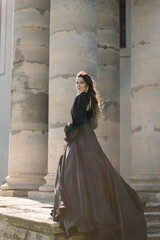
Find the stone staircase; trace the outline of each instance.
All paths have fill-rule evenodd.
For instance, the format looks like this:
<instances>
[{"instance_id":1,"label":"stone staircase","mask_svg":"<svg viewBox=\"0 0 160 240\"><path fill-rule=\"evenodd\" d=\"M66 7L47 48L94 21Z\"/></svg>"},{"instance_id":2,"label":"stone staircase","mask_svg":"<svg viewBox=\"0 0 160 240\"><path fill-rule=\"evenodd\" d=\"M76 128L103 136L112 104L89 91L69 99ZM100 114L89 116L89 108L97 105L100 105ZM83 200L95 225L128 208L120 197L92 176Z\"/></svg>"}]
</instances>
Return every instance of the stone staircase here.
<instances>
[{"instance_id":1,"label":"stone staircase","mask_svg":"<svg viewBox=\"0 0 160 240\"><path fill-rule=\"evenodd\" d=\"M160 202L149 202L151 203L147 203L145 209L145 217L147 222L148 236L148 240L160 240Z\"/></svg>"}]
</instances>

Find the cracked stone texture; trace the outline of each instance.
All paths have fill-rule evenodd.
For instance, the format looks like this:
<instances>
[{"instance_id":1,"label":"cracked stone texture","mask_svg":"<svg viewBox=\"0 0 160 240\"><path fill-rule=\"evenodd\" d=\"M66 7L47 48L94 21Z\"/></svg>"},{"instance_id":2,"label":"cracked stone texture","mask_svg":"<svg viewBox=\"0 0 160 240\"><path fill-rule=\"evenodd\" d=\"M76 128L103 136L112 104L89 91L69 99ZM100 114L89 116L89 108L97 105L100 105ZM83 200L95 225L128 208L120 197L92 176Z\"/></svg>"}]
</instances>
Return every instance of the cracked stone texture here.
<instances>
[{"instance_id":1,"label":"cracked stone texture","mask_svg":"<svg viewBox=\"0 0 160 240\"><path fill-rule=\"evenodd\" d=\"M9 143L10 143L9 165L8 169L7 184L2 185L3 190L19 189L28 190L33 189L37 190L41 185L45 183L44 177L47 172L48 135L48 100L49 52L49 23L50 17L49 8L50 0L25 1L27 0L16 0L14 5L13 54L13 65L11 91L11 113Z\"/></svg>"},{"instance_id":2,"label":"cracked stone texture","mask_svg":"<svg viewBox=\"0 0 160 240\"><path fill-rule=\"evenodd\" d=\"M65 240L62 229L59 228L59 222L53 222L50 216L50 212L53 206L53 202L36 200L32 200L27 198L7 197L0 197L0 240L10 240L14 239L19 240ZM148 240L152 239L154 240L158 240L157 236L160 236L160 232L159 228L160 222L160 202L155 203L153 202L147 202L145 209L145 216L147 221L148 233ZM79 233L79 235L69 238L69 240L84 240L84 235Z\"/></svg>"},{"instance_id":3,"label":"cracked stone texture","mask_svg":"<svg viewBox=\"0 0 160 240\"><path fill-rule=\"evenodd\" d=\"M119 33L119 2L115 0L110 0L108 1L98 1L97 6L97 14L98 12L97 21L97 67L98 71L97 80L98 78L97 85L102 103L103 116L101 117L97 131L98 138L103 149L109 158L114 167L119 171L119 162L120 158L119 147L119 107L119 66L120 62Z\"/></svg>"},{"instance_id":4,"label":"cracked stone texture","mask_svg":"<svg viewBox=\"0 0 160 240\"><path fill-rule=\"evenodd\" d=\"M160 57L158 49L160 48L160 40L159 42L160 29L157 27L160 20L159 14L160 2L159 0L150 1L138 0L133 0L131 6L131 30L132 28L131 37L132 41L131 66L131 129L132 133L131 138L131 174L132 186L139 191L143 192L148 191L151 197L155 191L155 194L160 192L160 182L159 178L160 166L160 150L159 146L160 140L160 110L159 106L160 100L160 82L159 78L160 74L159 61L160 63ZM156 197L154 197L154 198L156 202Z\"/></svg>"},{"instance_id":5,"label":"cracked stone texture","mask_svg":"<svg viewBox=\"0 0 160 240\"><path fill-rule=\"evenodd\" d=\"M53 221L50 217L50 212L53 206L53 202L40 201L32 200L27 198L7 197L0 197L0 239L2 240L6 239L11 240L11 239L24 240L65 240L62 229L59 228L59 223ZM79 235L68 239L71 240L83 240L83 236Z\"/></svg>"},{"instance_id":6,"label":"cracked stone texture","mask_svg":"<svg viewBox=\"0 0 160 240\"><path fill-rule=\"evenodd\" d=\"M76 1L51 0L50 15L50 67L51 65L49 76L49 128L48 161L48 170L49 176L45 177L47 183L51 189L55 179L55 175L59 158L63 152L64 134L64 127L66 123L71 121L70 111L76 94L75 82L77 73L82 70L88 72L95 79L97 76L97 47L96 26L97 2L96 0ZM75 17L73 20L73 13Z\"/></svg>"}]
</instances>

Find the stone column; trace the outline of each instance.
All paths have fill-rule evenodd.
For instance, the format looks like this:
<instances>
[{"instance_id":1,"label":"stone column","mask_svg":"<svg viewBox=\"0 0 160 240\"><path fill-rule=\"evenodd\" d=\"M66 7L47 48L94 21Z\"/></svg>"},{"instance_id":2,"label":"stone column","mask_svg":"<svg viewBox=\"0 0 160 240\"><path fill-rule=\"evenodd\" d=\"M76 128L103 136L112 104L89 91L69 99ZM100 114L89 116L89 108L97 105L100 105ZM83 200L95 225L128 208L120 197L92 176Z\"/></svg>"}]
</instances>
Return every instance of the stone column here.
<instances>
[{"instance_id":1,"label":"stone column","mask_svg":"<svg viewBox=\"0 0 160 240\"><path fill-rule=\"evenodd\" d=\"M99 126L97 130L97 134L102 147L104 151L115 168L119 170L120 153L119 152L119 96L120 86L119 82L120 76L119 70L120 60L119 33L119 1L115 0L110 0L106 1L98 0L98 13L97 36L97 50L97 57L98 73L97 78L98 88L102 103L103 113L103 117L99 122Z\"/></svg>"},{"instance_id":2,"label":"stone column","mask_svg":"<svg viewBox=\"0 0 160 240\"><path fill-rule=\"evenodd\" d=\"M49 73L48 66L49 54L48 50L49 36L49 0L39 0L35 1L27 0L15 0L14 15L14 24L13 63L11 95L11 114L10 129L9 164L8 175L6 179L8 183L1 186L1 190L12 190L7 192L4 191L0 194L21 195L26 195L28 190L38 189L38 187L44 183L44 177L47 171L47 142L48 136L47 132L48 126L48 71Z\"/></svg>"},{"instance_id":3,"label":"stone column","mask_svg":"<svg viewBox=\"0 0 160 240\"><path fill-rule=\"evenodd\" d=\"M160 145L160 66L159 68L160 58L159 50L160 48L160 30L159 26L160 18L160 0L155 0L153 1L132 1L131 6L131 31L132 45L131 68L131 110L132 120L131 124L132 132L131 140L132 170L131 176L132 186L137 190L144 201L155 201L160 200Z\"/></svg>"},{"instance_id":4,"label":"stone column","mask_svg":"<svg viewBox=\"0 0 160 240\"><path fill-rule=\"evenodd\" d=\"M40 187L41 191L53 192L54 188L54 184L58 161L60 156L64 151L62 146L64 142L64 127L67 122L71 120L70 112L72 104L76 95L76 90L75 85L76 75L79 71L83 70L89 73L92 77L96 78L97 60L96 20L97 4L96 0L70 0L66 1L60 0L51 0L50 16L50 60L49 93L49 133L48 166L48 174L45 178L47 182L44 186Z\"/></svg>"}]
</instances>

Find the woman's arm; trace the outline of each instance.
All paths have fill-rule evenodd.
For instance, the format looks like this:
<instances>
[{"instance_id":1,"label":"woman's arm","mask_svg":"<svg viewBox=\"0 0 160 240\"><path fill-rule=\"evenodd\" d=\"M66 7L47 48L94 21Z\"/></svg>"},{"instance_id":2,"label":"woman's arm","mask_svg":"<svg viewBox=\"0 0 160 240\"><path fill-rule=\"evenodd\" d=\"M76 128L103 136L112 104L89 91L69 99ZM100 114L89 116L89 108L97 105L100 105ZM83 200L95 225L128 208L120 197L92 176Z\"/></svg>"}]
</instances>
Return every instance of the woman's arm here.
<instances>
[{"instance_id":1,"label":"woman's arm","mask_svg":"<svg viewBox=\"0 0 160 240\"><path fill-rule=\"evenodd\" d=\"M78 132L78 126L80 126L83 122L84 124L84 117L88 103L89 103L89 97L87 93L85 92L83 92L79 94L75 99L74 107L72 117L72 123L68 126L66 125L64 129L66 136L65 141L69 142L75 139L76 136Z\"/></svg>"}]
</instances>

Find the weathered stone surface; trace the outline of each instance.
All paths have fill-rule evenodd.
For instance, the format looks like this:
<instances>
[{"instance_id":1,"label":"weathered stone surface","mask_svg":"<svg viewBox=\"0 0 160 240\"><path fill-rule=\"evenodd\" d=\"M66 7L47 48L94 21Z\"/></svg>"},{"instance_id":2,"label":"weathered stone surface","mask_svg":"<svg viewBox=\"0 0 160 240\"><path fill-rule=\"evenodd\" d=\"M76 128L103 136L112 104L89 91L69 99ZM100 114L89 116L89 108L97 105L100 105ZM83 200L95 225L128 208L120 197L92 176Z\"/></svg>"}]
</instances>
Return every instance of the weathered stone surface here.
<instances>
[{"instance_id":1,"label":"weathered stone surface","mask_svg":"<svg viewBox=\"0 0 160 240\"><path fill-rule=\"evenodd\" d=\"M50 133L48 141L49 141L48 148L49 153L50 153L48 157L48 161L49 173L54 173L55 175L57 171L57 167L60 155L64 152L63 148L64 136L64 131L62 127L57 127L59 128L52 128L50 129ZM56 141L54 140L53 136L55 137Z\"/></svg>"},{"instance_id":2,"label":"weathered stone surface","mask_svg":"<svg viewBox=\"0 0 160 240\"><path fill-rule=\"evenodd\" d=\"M54 222L50 217L50 212L53 206L53 203L45 201L41 201L43 202L28 199L20 198L0 197L0 234L1 240L5 239L30 240L65 240L62 229L59 228L59 223ZM68 239L70 240L84 240L83 235L79 233L78 235Z\"/></svg>"},{"instance_id":3,"label":"weathered stone surface","mask_svg":"<svg viewBox=\"0 0 160 240\"><path fill-rule=\"evenodd\" d=\"M40 239L43 240L47 240L56 239L53 237L51 238L50 236L46 236L43 234L37 233L32 231L28 231L27 240L31 239L34 240Z\"/></svg>"},{"instance_id":4,"label":"weathered stone surface","mask_svg":"<svg viewBox=\"0 0 160 240\"><path fill-rule=\"evenodd\" d=\"M160 202L155 202L157 203L149 202L151 203L147 203L145 209L145 215L147 222L148 236L148 240L155 240L159 239L160 235L160 213L159 215L160 211Z\"/></svg>"},{"instance_id":5,"label":"weathered stone surface","mask_svg":"<svg viewBox=\"0 0 160 240\"><path fill-rule=\"evenodd\" d=\"M53 201L54 195L54 191L53 193L54 189L54 187L52 184L51 186L47 188L46 186L44 189L42 185L39 189L41 191L28 191L28 198L33 199L41 200L45 200L47 199L49 201Z\"/></svg>"},{"instance_id":6,"label":"weathered stone surface","mask_svg":"<svg viewBox=\"0 0 160 240\"><path fill-rule=\"evenodd\" d=\"M71 116L69 116L70 110L74 100L75 85L75 79L72 78L74 77L68 79L64 79L61 77L60 77L56 79L58 80L51 79L49 84L50 88L49 90L51 94L48 95L50 95L49 98L50 106L48 106L52 109L54 109L54 111L50 111L49 127L50 129L54 128L63 127L70 119L71 121ZM70 94L67 99L67 102L66 100L66 96L72 89L73 93L74 94ZM64 85L65 83L65 87Z\"/></svg>"},{"instance_id":7,"label":"weathered stone surface","mask_svg":"<svg viewBox=\"0 0 160 240\"><path fill-rule=\"evenodd\" d=\"M25 90L24 91L20 93L17 95L16 93L12 95L12 121L15 122L40 122L47 123L48 121L48 94L43 92L38 91L37 93Z\"/></svg>"},{"instance_id":8,"label":"weathered stone surface","mask_svg":"<svg viewBox=\"0 0 160 240\"><path fill-rule=\"evenodd\" d=\"M5 240L7 236L8 238L9 239L19 239L17 240L21 239L25 239L26 234L27 230L26 229L22 229L17 227L12 226L6 223L5 225L4 223L4 228L3 228Z\"/></svg>"},{"instance_id":9,"label":"weathered stone surface","mask_svg":"<svg viewBox=\"0 0 160 240\"><path fill-rule=\"evenodd\" d=\"M156 132L156 127L158 133L158 127L160 130L160 120L159 122L160 110L159 105L160 99L159 88L157 87L151 86L147 86L138 90L132 94L133 101L132 102L132 115L133 113L132 122L132 131L136 131L136 128L140 127L142 132L144 130L149 131ZM154 111L154 115L153 113Z\"/></svg>"},{"instance_id":10,"label":"weathered stone surface","mask_svg":"<svg viewBox=\"0 0 160 240\"><path fill-rule=\"evenodd\" d=\"M13 78L11 90L12 95L11 100L10 152L9 157L9 170L6 184L1 188L4 190L20 190L36 189L45 182L44 177L47 171L47 151L48 137L47 133L48 115L48 81L49 43L49 0L45 1L39 0L33 3L30 1L23 0L23 1L16 0L14 7L14 31L13 54L13 69L12 76Z\"/></svg>"},{"instance_id":11,"label":"weathered stone surface","mask_svg":"<svg viewBox=\"0 0 160 240\"><path fill-rule=\"evenodd\" d=\"M42 186L40 190L49 189L53 192L53 188L58 161L60 156L63 152L64 134L64 127L71 119L70 111L76 94L75 82L77 73L82 70L88 72L95 80L97 73L97 39L96 26L97 4L97 0L75 1L73 0L65 2L61 0L51 1L50 28L50 58L49 89L49 132L48 155L48 175L44 178L47 182L46 185Z\"/></svg>"},{"instance_id":12,"label":"weathered stone surface","mask_svg":"<svg viewBox=\"0 0 160 240\"><path fill-rule=\"evenodd\" d=\"M51 35L53 32L68 31L72 30L76 31L80 30L89 32L90 31L95 31L96 17L95 19L96 13L96 6L97 2L96 0L90 1L91 0L75 1L73 0L65 2L61 0L59 1L51 1L51 12L52 10L51 18L51 22L53 23L51 27ZM80 20L82 21L80 23L79 19ZM75 16L74 18L72 17Z\"/></svg>"},{"instance_id":13,"label":"weathered stone surface","mask_svg":"<svg viewBox=\"0 0 160 240\"><path fill-rule=\"evenodd\" d=\"M119 165L118 163L119 161L119 157L117 155L117 151L119 151L119 145L115 140L115 138L106 136L102 137L103 136L99 137L98 138L98 139L102 148L105 149L106 155L111 162L114 167L114 168L118 169Z\"/></svg>"},{"instance_id":14,"label":"weathered stone surface","mask_svg":"<svg viewBox=\"0 0 160 240\"><path fill-rule=\"evenodd\" d=\"M34 93L35 92L41 91L44 93L48 93L48 72L49 74L48 66L47 66L43 64L27 62L23 62L23 63L16 64L16 65L13 70L12 75L12 91L20 90L22 89L26 90L30 90Z\"/></svg>"},{"instance_id":15,"label":"weathered stone surface","mask_svg":"<svg viewBox=\"0 0 160 240\"><path fill-rule=\"evenodd\" d=\"M29 27L33 28L34 27L39 28L43 30L48 30L49 22L49 11L47 9L45 10L43 16L39 10L35 8L27 7L29 8L19 9L19 11L15 11L15 29L20 27L25 28ZM46 5L48 2L50 1L46 1Z\"/></svg>"},{"instance_id":16,"label":"weathered stone surface","mask_svg":"<svg viewBox=\"0 0 160 240\"><path fill-rule=\"evenodd\" d=\"M2 185L1 188L0 192L0 196L13 197L26 197L28 196L28 192L27 191L19 190L9 190L9 187L7 183L6 183Z\"/></svg>"},{"instance_id":17,"label":"weathered stone surface","mask_svg":"<svg viewBox=\"0 0 160 240\"><path fill-rule=\"evenodd\" d=\"M27 8L31 7L29 8L35 8L44 10L45 9L49 10L50 6L50 2L45 0L39 0L35 2L36 1L28 0L22 0L24 1L15 0L15 11L18 10Z\"/></svg>"},{"instance_id":18,"label":"weathered stone surface","mask_svg":"<svg viewBox=\"0 0 160 240\"><path fill-rule=\"evenodd\" d=\"M10 136L10 158L9 171L10 175L7 178L7 182L10 184L9 189L24 189L24 185L26 185L28 189L36 189L37 184L38 186L42 185L45 181L44 181L43 177L46 173L47 169L44 160L47 154L47 148L48 150L47 141L48 136L47 133L43 133L36 131L21 131L19 132L12 132ZM18 175L17 171L19 171L21 175ZM4 189L3 186L2 189Z\"/></svg>"},{"instance_id":19,"label":"weathered stone surface","mask_svg":"<svg viewBox=\"0 0 160 240\"><path fill-rule=\"evenodd\" d=\"M160 155L159 146L160 136L159 138L160 126L159 121L160 117L159 102L160 90L159 86L160 86L159 76L160 72L159 64L160 58L158 50L160 46L159 38L160 30L156 27L159 23L159 12L160 2L156 0L154 1L132 1L132 14L131 18L132 40L131 73L131 125L132 131L131 146L132 168L132 173L131 180L133 183L134 188L141 192L143 199L149 200L147 195L143 192L153 193L150 198L156 200L156 196L154 192L160 192L160 182L158 177L160 170Z\"/></svg>"},{"instance_id":20,"label":"weathered stone surface","mask_svg":"<svg viewBox=\"0 0 160 240\"><path fill-rule=\"evenodd\" d=\"M1 240L7 239L12 240L10 239L25 240L65 240L62 229L59 228L59 223L53 222L50 218L50 212L53 206L53 202L41 201L26 199L24 198L0 197L0 234ZM147 222L148 235L148 239L156 240L156 236L160 234L159 228L160 222L160 202L155 203L151 202L148 202L145 207L145 215ZM73 237L69 238L69 240L84 240L85 233L80 233Z\"/></svg>"},{"instance_id":21,"label":"weathered stone surface","mask_svg":"<svg viewBox=\"0 0 160 240\"><path fill-rule=\"evenodd\" d=\"M119 123L118 122L114 122L110 120L102 121L102 119L99 125L100 125L100 126L98 130L99 137L100 136L104 138L104 139L113 138L118 138Z\"/></svg>"},{"instance_id":22,"label":"weathered stone surface","mask_svg":"<svg viewBox=\"0 0 160 240\"><path fill-rule=\"evenodd\" d=\"M98 72L97 79L98 79L97 84L100 96L101 102L103 102L102 108L103 112L102 111L103 115L99 122L99 126L97 132L98 138L104 151L109 158L109 159L117 170L119 169L119 132L119 59L120 55L119 42L119 2L115 0L111 0L109 1L98 1L98 7L97 30L97 68Z\"/></svg>"},{"instance_id":23,"label":"weathered stone surface","mask_svg":"<svg viewBox=\"0 0 160 240\"><path fill-rule=\"evenodd\" d=\"M132 168L132 174L146 174L153 175L150 173L159 174L160 170L159 163L160 150L159 146L160 138L160 134L157 132L152 131L152 129L150 130L143 129L143 130L135 132L133 134L131 138L132 144L132 160L133 158L135 160L131 162ZM135 148L136 150L137 151L133 151ZM142 143L144 142L145 144ZM143 158L142 156L143 153Z\"/></svg>"}]
</instances>

